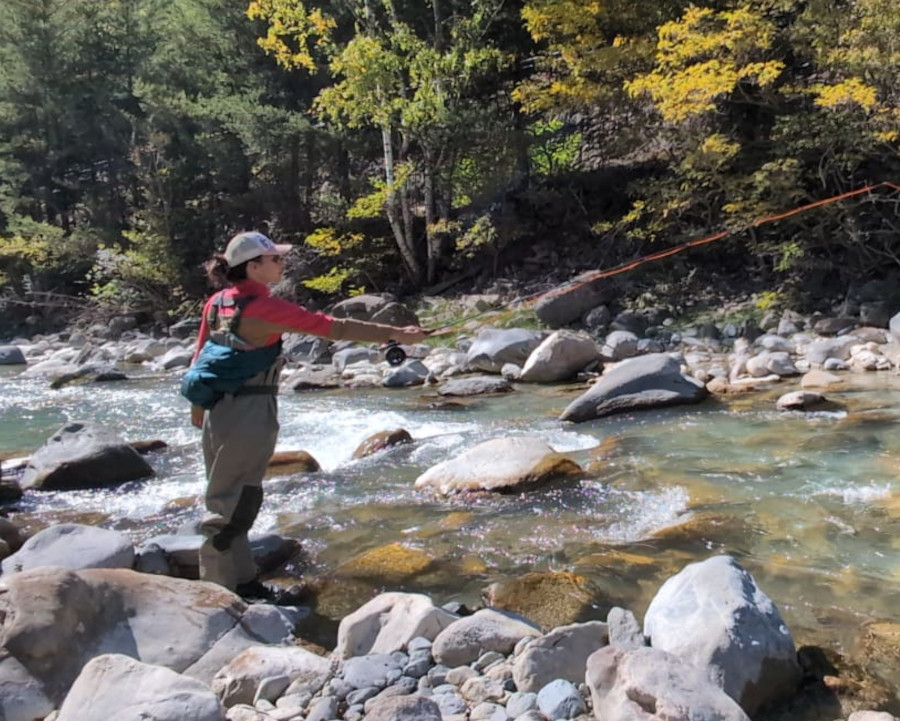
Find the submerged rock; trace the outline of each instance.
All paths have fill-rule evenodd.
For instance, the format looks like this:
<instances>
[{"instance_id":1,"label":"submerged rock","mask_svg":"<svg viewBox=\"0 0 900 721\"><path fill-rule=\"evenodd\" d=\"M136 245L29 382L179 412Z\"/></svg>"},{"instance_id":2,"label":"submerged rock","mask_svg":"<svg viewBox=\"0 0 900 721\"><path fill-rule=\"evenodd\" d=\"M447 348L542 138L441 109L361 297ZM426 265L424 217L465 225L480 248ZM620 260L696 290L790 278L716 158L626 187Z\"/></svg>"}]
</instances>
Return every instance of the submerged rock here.
<instances>
[{"instance_id":1,"label":"submerged rock","mask_svg":"<svg viewBox=\"0 0 900 721\"><path fill-rule=\"evenodd\" d=\"M399 428L392 430L379 432L372 435L365 439L353 452L352 457L357 459L369 456L377 452L399 445L412 443L413 439L407 430Z\"/></svg>"}]
</instances>

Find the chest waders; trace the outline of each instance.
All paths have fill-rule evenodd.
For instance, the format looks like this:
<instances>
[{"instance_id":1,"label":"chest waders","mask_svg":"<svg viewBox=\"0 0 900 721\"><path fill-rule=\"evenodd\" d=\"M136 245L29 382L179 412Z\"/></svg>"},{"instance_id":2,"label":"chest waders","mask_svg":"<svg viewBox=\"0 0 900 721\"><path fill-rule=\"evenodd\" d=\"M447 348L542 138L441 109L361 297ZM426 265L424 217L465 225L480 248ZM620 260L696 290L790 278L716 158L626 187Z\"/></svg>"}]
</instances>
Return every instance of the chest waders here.
<instances>
[{"instance_id":1,"label":"chest waders","mask_svg":"<svg viewBox=\"0 0 900 721\"><path fill-rule=\"evenodd\" d=\"M208 512L200 526L205 538L200 550L200 579L217 583L232 590L257 578L257 569L252 557L248 536L258 514L263 500L262 481L275 447L278 431L276 395L282 363L280 358L268 368L250 379L233 393L224 395L205 415L203 427L203 450L208 482L205 500ZM221 292L211 306L207 319L211 339L243 351L249 348L236 332L244 309L254 298L228 298ZM221 310L233 306L233 313L227 316Z\"/></svg>"}]
</instances>

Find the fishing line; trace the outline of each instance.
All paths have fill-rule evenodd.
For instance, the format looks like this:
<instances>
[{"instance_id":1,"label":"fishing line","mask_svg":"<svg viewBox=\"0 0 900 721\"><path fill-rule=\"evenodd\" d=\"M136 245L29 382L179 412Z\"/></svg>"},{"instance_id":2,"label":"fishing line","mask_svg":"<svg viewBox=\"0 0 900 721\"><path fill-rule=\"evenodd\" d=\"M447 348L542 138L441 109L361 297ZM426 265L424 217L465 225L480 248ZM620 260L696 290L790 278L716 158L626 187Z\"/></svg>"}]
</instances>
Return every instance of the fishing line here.
<instances>
[{"instance_id":1,"label":"fishing line","mask_svg":"<svg viewBox=\"0 0 900 721\"><path fill-rule=\"evenodd\" d=\"M630 271L642 265L669 257L694 247L702 246L768 223L781 220L833 203L886 187L893 192L900 192L900 185L887 181L874 184L799 206L787 211L759 218L739 228L725 230L703 237L685 242L667 249L646 255L605 270L599 270L588 274L582 280L559 287L549 291L532 294L519 300L517 307L526 306L543 299L564 295L602 279ZM489 309L464 318L452 326L444 326L429 332L429 337L448 335L459 331L467 323L474 319L493 312ZM499 318L513 314L514 309L498 315Z\"/></svg>"}]
</instances>

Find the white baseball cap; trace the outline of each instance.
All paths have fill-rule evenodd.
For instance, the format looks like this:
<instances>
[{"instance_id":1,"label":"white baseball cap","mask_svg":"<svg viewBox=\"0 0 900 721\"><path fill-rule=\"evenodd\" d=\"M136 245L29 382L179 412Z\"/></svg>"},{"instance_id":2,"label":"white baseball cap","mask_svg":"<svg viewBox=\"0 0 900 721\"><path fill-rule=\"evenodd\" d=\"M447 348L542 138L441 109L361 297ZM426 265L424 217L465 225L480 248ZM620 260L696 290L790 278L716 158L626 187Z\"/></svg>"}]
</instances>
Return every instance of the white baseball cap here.
<instances>
[{"instance_id":1,"label":"white baseball cap","mask_svg":"<svg viewBox=\"0 0 900 721\"><path fill-rule=\"evenodd\" d=\"M234 267L261 256L286 255L292 248L291 244L276 244L266 236L258 232L250 231L237 234L229 241L225 250L224 256L229 266Z\"/></svg>"}]
</instances>

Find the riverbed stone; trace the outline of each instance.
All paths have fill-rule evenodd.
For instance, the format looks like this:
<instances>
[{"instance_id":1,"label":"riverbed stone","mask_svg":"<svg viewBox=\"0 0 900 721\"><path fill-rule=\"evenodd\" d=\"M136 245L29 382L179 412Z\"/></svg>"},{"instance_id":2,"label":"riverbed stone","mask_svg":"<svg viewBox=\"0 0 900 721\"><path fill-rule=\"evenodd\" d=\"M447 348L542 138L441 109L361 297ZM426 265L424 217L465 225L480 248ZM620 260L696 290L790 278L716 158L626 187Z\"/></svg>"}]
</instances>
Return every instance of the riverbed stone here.
<instances>
[{"instance_id":1,"label":"riverbed stone","mask_svg":"<svg viewBox=\"0 0 900 721\"><path fill-rule=\"evenodd\" d=\"M646 408L683 404L697 403L707 397L708 392L701 382L682 374L679 360L668 354L650 354L621 362L603 374L591 388L567 406L559 419L580 422L604 416Z\"/></svg>"},{"instance_id":2,"label":"riverbed stone","mask_svg":"<svg viewBox=\"0 0 900 721\"><path fill-rule=\"evenodd\" d=\"M415 359L411 359L386 373L383 379L383 386L389 388L399 388L422 385L427 382L430 372L421 360Z\"/></svg>"},{"instance_id":3,"label":"riverbed stone","mask_svg":"<svg viewBox=\"0 0 900 721\"><path fill-rule=\"evenodd\" d=\"M239 704L253 704L260 686L272 677L285 676L295 691L298 683L303 683L312 694L318 692L328 680L332 672L330 660L298 646L260 646L248 647L219 670L212 679L211 687L226 708Z\"/></svg>"},{"instance_id":4,"label":"riverbed stone","mask_svg":"<svg viewBox=\"0 0 900 721\"><path fill-rule=\"evenodd\" d=\"M18 346L10 345L0 345L0 365L26 365L27 363L26 359L22 351Z\"/></svg>"},{"instance_id":5,"label":"riverbed stone","mask_svg":"<svg viewBox=\"0 0 900 721\"><path fill-rule=\"evenodd\" d=\"M593 611L595 598L587 589L585 577L569 572L535 572L493 583L485 590L484 594L490 606L520 614L539 624L547 630L582 620Z\"/></svg>"},{"instance_id":6,"label":"riverbed stone","mask_svg":"<svg viewBox=\"0 0 900 721\"><path fill-rule=\"evenodd\" d=\"M633 357L638 353L639 336L628 330L614 330L607 335L601 348L601 354L604 359L615 362Z\"/></svg>"},{"instance_id":7,"label":"riverbed stone","mask_svg":"<svg viewBox=\"0 0 900 721\"><path fill-rule=\"evenodd\" d=\"M607 646L597 651L587 659L586 682L591 694L594 717L602 721L661 721L671 719L681 719L693 721L751 721L738 704L710 680L707 669L694 666L683 659L661 650L653 648L628 649L618 646Z\"/></svg>"},{"instance_id":8,"label":"riverbed stone","mask_svg":"<svg viewBox=\"0 0 900 721\"><path fill-rule=\"evenodd\" d=\"M509 492L534 487L551 480L581 472L580 466L565 455L556 452L540 438L530 437L508 437L494 439L484 442L430 468L418 477L415 482L416 488L431 488L445 495L462 491L483 490Z\"/></svg>"},{"instance_id":9,"label":"riverbed stone","mask_svg":"<svg viewBox=\"0 0 900 721\"><path fill-rule=\"evenodd\" d=\"M537 695L537 702L539 710L551 721L556 721L562 719L572 719L588 710L578 689L571 681L563 679L556 679L541 688Z\"/></svg>"},{"instance_id":10,"label":"riverbed stone","mask_svg":"<svg viewBox=\"0 0 900 721\"><path fill-rule=\"evenodd\" d=\"M585 314L609 300L611 296L611 287L608 281L585 282L576 279L541 295L534 307L535 314L541 322L551 328L559 328L579 319Z\"/></svg>"},{"instance_id":11,"label":"riverbed stone","mask_svg":"<svg viewBox=\"0 0 900 721\"><path fill-rule=\"evenodd\" d=\"M309 453L303 450L297 450L293 451L280 451L273 454L268 463L267 468L267 474L290 475L308 473L314 473L320 471L321 467L318 461Z\"/></svg>"},{"instance_id":12,"label":"riverbed stone","mask_svg":"<svg viewBox=\"0 0 900 721\"><path fill-rule=\"evenodd\" d=\"M55 567L42 567L0 578L0 616L3 620L0 638L4 651L16 659L42 684L44 693L52 700L59 702L86 662L95 656L105 653L121 653L146 663L164 666L180 673L204 656L227 632L236 626L247 607L236 595L216 584L190 581L140 573L125 569L88 569L71 571Z\"/></svg>"},{"instance_id":13,"label":"riverbed stone","mask_svg":"<svg viewBox=\"0 0 900 721\"><path fill-rule=\"evenodd\" d=\"M822 394L811 391L795 391L782 395L776 402L776 408L779 410L790 410L807 411L823 405L827 402L825 397Z\"/></svg>"},{"instance_id":14,"label":"riverbed stone","mask_svg":"<svg viewBox=\"0 0 900 721\"><path fill-rule=\"evenodd\" d=\"M553 680L562 679L573 682L581 682L584 678L587 659L594 652L609 643L608 625L600 620L578 624L573 624L556 628L529 643L521 653L515 657L513 664L513 678L519 691L528 692L537 692Z\"/></svg>"},{"instance_id":15,"label":"riverbed stone","mask_svg":"<svg viewBox=\"0 0 900 721\"><path fill-rule=\"evenodd\" d=\"M354 346L341 349L335 352L332 357L332 366L338 373L342 373L350 366L354 364L363 362L368 363L376 363L378 360L378 352L368 347L360 347Z\"/></svg>"},{"instance_id":16,"label":"riverbed stone","mask_svg":"<svg viewBox=\"0 0 900 721\"><path fill-rule=\"evenodd\" d=\"M502 329L487 328L480 331L473 341L467 352L467 363L471 369L498 374L505 363L512 363L523 366L532 352L540 345L546 335L542 332L520 328Z\"/></svg>"},{"instance_id":17,"label":"riverbed stone","mask_svg":"<svg viewBox=\"0 0 900 721\"><path fill-rule=\"evenodd\" d=\"M574 377L588 365L600 360L600 353L594 340L587 333L562 330L550 335L529 355L521 371L519 379L523 382L549 383L563 381Z\"/></svg>"},{"instance_id":18,"label":"riverbed stone","mask_svg":"<svg viewBox=\"0 0 900 721\"><path fill-rule=\"evenodd\" d=\"M708 668L716 682L749 714L796 691L800 676L793 640L775 605L759 588L752 576L730 556L720 555L688 566L665 582L651 602L644 619L644 632L653 648L668 652L699 668Z\"/></svg>"},{"instance_id":19,"label":"riverbed stone","mask_svg":"<svg viewBox=\"0 0 900 721\"><path fill-rule=\"evenodd\" d=\"M251 604L241 615L240 622L218 639L212 647L200 658L183 670L183 674L210 684L218 671L246 649L262 644L282 644L292 640L293 629L299 621L310 615L310 610L303 607L282 607L266 604Z\"/></svg>"},{"instance_id":20,"label":"riverbed stone","mask_svg":"<svg viewBox=\"0 0 900 721\"><path fill-rule=\"evenodd\" d=\"M844 384L845 380L839 375L820 369L814 368L804 374L800 380L800 384L802 389L821 388L828 388Z\"/></svg>"},{"instance_id":21,"label":"riverbed stone","mask_svg":"<svg viewBox=\"0 0 900 721\"><path fill-rule=\"evenodd\" d=\"M470 663L478 658L483 652L492 650L507 654L511 652L518 641L525 636L538 636L541 632L537 625L525 618L513 613L490 609L481 609L475 613L455 621L438 634L432 646L432 655L437 663L453 667Z\"/></svg>"},{"instance_id":22,"label":"riverbed stone","mask_svg":"<svg viewBox=\"0 0 900 721\"><path fill-rule=\"evenodd\" d=\"M126 443L110 430L92 422L74 421L63 427L32 455L19 483L24 489L47 490L65 490L104 487L154 475L153 469L130 444Z\"/></svg>"},{"instance_id":23,"label":"riverbed stone","mask_svg":"<svg viewBox=\"0 0 900 721\"><path fill-rule=\"evenodd\" d=\"M381 699L365 712L365 721L442 721L441 710L433 700L420 696L400 696Z\"/></svg>"},{"instance_id":24,"label":"riverbed stone","mask_svg":"<svg viewBox=\"0 0 900 721\"><path fill-rule=\"evenodd\" d=\"M335 655L342 659L373 653L391 653L402 649L414 639L427 639L431 642L443 630L456 620L458 616L433 605L430 598L422 594L389 592L380 594L341 620L339 627Z\"/></svg>"},{"instance_id":25,"label":"riverbed stone","mask_svg":"<svg viewBox=\"0 0 900 721\"><path fill-rule=\"evenodd\" d=\"M627 648L639 648L646 645L646 641L639 623L633 613L629 610L617 606L611 608L607 616L608 635L610 645L616 645Z\"/></svg>"},{"instance_id":26,"label":"riverbed stone","mask_svg":"<svg viewBox=\"0 0 900 721\"><path fill-rule=\"evenodd\" d=\"M823 339L811 342L806 347L805 352L806 358L811 364L818 365L822 365L830 358L835 358L846 361L850 358L850 349L860 341L855 336L849 335Z\"/></svg>"},{"instance_id":27,"label":"riverbed stone","mask_svg":"<svg viewBox=\"0 0 900 721\"><path fill-rule=\"evenodd\" d=\"M355 459L363 458L383 450L391 448L400 445L413 443L412 437L406 429L400 428L391 430L380 431L367 437L353 452L352 457Z\"/></svg>"},{"instance_id":28,"label":"riverbed stone","mask_svg":"<svg viewBox=\"0 0 900 721\"><path fill-rule=\"evenodd\" d=\"M513 388L509 381L502 377L498 378L485 376L471 376L462 378L453 378L441 384L437 389L437 393L442 396L469 396L511 392Z\"/></svg>"},{"instance_id":29,"label":"riverbed stone","mask_svg":"<svg viewBox=\"0 0 900 721\"><path fill-rule=\"evenodd\" d=\"M132 568L135 557L134 547L129 537L116 531L85 525L64 523L51 526L42 530L27 540L17 552L2 561L3 574L25 571L44 566L55 566L76 570L86 568Z\"/></svg>"},{"instance_id":30,"label":"riverbed stone","mask_svg":"<svg viewBox=\"0 0 900 721\"><path fill-rule=\"evenodd\" d=\"M283 383L284 388L297 392L307 390L339 388L341 384L339 375L331 365L300 364Z\"/></svg>"},{"instance_id":31,"label":"riverbed stone","mask_svg":"<svg viewBox=\"0 0 900 721\"><path fill-rule=\"evenodd\" d=\"M28 669L11 654L3 653L0 656L0 717L6 721L32 721L45 718L57 705L48 696L42 682L30 673Z\"/></svg>"},{"instance_id":32,"label":"riverbed stone","mask_svg":"<svg viewBox=\"0 0 900 721\"><path fill-rule=\"evenodd\" d=\"M373 579L386 584L401 584L429 569L435 560L424 551L397 542L372 549L350 559L338 567L335 573L337 577L367 579Z\"/></svg>"},{"instance_id":33,"label":"riverbed stone","mask_svg":"<svg viewBox=\"0 0 900 721\"><path fill-rule=\"evenodd\" d=\"M73 684L57 715L57 721L84 721L88 719L152 719L156 721L224 721L225 711L218 699L208 686L196 680L181 675L167 668L142 663L122 654L105 654L96 657L87 663Z\"/></svg>"},{"instance_id":34,"label":"riverbed stone","mask_svg":"<svg viewBox=\"0 0 900 721\"><path fill-rule=\"evenodd\" d=\"M383 689L401 677L403 663L392 654L370 654L366 655L348 658L341 662L340 675L353 689L365 689L372 688Z\"/></svg>"}]
</instances>

